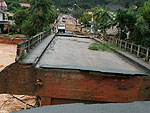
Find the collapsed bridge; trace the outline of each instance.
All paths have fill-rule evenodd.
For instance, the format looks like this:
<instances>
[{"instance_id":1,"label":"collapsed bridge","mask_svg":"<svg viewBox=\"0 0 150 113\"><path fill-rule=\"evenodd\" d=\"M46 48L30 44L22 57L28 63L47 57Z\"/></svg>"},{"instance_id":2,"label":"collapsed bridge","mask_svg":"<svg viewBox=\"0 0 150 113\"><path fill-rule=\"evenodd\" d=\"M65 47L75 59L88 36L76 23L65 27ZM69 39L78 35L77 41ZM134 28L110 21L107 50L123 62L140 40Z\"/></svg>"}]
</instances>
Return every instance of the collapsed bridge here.
<instances>
[{"instance_id":1,"label":"collapsed bridge","mask_svg":"<svg viewBox=\"0 0 150 113\"><path fill-rule=\"evenodd\" d=\"M149 73L139 67L133 65L129 62L124 61L122 58L113 53L101 51L94 51L88 49L89 45L96 42L92 39L80 37L66 36L65 35L61 36L49 35L46 33L35 36L38 38L33 37L34 39L33 41L21 43L18 48L19 52L18 53L17 59L21 59L19 61L5 68L0 74L0 93L4 93L20 95L29 95L40 96L42 101L42 105L50 105L70 103L81 103L79 102L88 103L124 103L138 101L150 101L150 80ZM27 55L25 58L22 58L22 53ZM42 42L36 46L38 42ZM31 44L33 47L28 46Z\"/></svg>"}]
</instances>

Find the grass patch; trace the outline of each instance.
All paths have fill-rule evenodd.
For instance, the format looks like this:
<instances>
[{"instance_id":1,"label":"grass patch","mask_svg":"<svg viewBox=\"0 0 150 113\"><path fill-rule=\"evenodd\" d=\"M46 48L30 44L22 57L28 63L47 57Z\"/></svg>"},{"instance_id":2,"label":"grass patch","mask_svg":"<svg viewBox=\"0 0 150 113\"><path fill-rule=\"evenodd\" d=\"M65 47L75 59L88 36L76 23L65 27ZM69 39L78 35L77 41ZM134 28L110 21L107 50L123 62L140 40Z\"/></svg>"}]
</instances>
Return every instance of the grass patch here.
<instances>
[{"instance_id":1,"label":"grass patch","mask_svg":"<svg viewBox=\"0 0 150 113\"><path fill-rule=\"evenodd\" d=\"M25 49L24 51L22 51L20 58L22 61L26 56L27 54Z\"/></svg>"},{"instance_id":2,"label":"grass patch","mask_svg":"<svg viewBox=\"0 0 150 113\"><path fill-rule=\"evenodd\" d=\"M110 43L110 42L105 42L103 44L99 44L99 43L93 43L87 48L91 50L97 50L98 51L98 50L102 50L102 51L114 52L110 48L112 48L118 51L124 51L125 52L125 50L119 47L117 44L114 43ZM109 47L111 47L109 48Z\"/></svg>"},{"instance_id":3,"label":"grass patch","mask_svg":"<svg viewBox=\"0 0 150 113\"><path fill-rule=\"evenodd\" d=\"M125 51L125 50L119 47L116 43L106 42L104 44L116 50L121 51Z\"/></svg>"},{"instance_id":4,"label":"grass patch","mask_svg":"<svg viewBox=\"0 0 150 113\"><path fill-rule=\"evenodd\" d=\"M96 50L99 51L97 50L107 51L111 52L111 50L106 46L102 44L92 43L94 44L91 44L88 48L88 49L92 50Z\"/></svg>"}]
</instances>

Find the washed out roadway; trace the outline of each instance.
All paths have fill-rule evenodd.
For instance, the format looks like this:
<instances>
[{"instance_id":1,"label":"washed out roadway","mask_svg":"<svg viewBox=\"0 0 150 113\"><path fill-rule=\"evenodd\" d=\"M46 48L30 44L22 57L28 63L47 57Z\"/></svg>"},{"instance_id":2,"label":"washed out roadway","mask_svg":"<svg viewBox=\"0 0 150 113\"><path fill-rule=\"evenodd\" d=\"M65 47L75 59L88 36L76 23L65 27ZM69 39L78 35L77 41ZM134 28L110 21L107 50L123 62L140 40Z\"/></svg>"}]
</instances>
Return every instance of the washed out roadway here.
<instances>
[{"instance_id":1,"label":"washed out roadway","mask_svg":"<svg viewBox=\"0 0 150 113\"><path fill-rule=\"evenodd\" d=\"M126 71L127 72L133 72L138 73L143 72L132 65L122 59L118 56L113 53L104 51L99 51L89 50L88 48L90 44L94 43L95 42L91 39L79 38L74 37L56 36L41 58L36 67L64 67L81 68L92 69L110 70L122 72Z\"/></svg>"}]
</instances>

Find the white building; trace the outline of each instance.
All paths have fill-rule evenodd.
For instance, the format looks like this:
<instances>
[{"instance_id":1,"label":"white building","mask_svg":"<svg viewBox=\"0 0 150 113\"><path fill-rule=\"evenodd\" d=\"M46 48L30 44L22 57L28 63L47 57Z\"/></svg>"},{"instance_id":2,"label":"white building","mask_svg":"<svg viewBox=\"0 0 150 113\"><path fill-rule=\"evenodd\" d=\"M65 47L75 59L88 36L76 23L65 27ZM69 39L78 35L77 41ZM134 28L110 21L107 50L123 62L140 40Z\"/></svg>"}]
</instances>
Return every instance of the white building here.
<instances>
[{"instance_id":1,"label":"white building","mask_svg":"<svg viewBox=\"0 0 150 113\"><path fill-rule=\"evenodd\" d=\"M6 19L7 15L7 14L1 10L0 11L0 33L2 33L4 29L5 26L8 26L8 33L9 31L9 23L7 17Z\"/></svg>"}]
</instances>

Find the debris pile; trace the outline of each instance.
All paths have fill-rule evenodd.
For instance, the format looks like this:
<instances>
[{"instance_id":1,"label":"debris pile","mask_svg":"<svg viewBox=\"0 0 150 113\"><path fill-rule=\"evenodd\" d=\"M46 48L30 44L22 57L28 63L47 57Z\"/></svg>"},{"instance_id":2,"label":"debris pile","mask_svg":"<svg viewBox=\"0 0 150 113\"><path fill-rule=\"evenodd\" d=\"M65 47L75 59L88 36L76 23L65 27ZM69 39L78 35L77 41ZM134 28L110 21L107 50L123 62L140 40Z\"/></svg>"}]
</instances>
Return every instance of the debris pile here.
<instances>
[{"instance_id":1,"label":"debris pile","mask_svg":"<svg viewBox=\"0 0 150 113\"><path fill-rule=\"evenodd\" d=\"M36 96L19 95L18 95L2 94L0 94L0 113L7 113L16 111L20 111L21 110L33 108L36 102Z\"/></svg>"}]
</instances>

